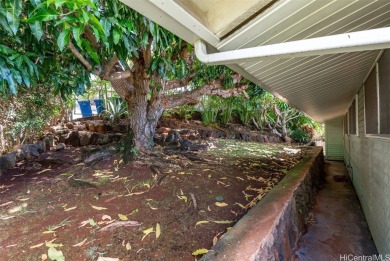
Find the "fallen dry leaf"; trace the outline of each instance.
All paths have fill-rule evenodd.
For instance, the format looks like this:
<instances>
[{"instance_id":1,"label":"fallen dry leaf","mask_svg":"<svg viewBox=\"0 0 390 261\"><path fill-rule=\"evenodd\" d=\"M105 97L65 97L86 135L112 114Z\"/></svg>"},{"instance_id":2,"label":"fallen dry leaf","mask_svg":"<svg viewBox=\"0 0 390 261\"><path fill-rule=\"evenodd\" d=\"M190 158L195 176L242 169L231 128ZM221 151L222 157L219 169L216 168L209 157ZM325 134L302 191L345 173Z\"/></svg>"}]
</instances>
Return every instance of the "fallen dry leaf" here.
<instances>
[{"instance_id":1,"label":"fallen dry leaf","mask_svg":"<svg viewBox=\"0 0 390 261\"><path fill-rule=\"evenodd\" d=\"M177 195L178 198L185 201L187 204L188 198L186 196L182 195L181 196Z\"/></svg>"},{"instance_id":2,"label":"fallen dry leaf","mask_svg":"<svg viewBox=\"0 0 390 261\"><path fill-rule=\"evenodd\" d=\"M73 247L77 247L81 246L86 242L87 238L84 239L84 240L74 245L73 246Z\"/></svg>"},{"instance_id":3,"label":"fallen dry leaf","mask_svg":"<svg viewBox=\"0 0 390 261\"><path fill-rule=\"evenodd\" d=\"M195 226L202 224L205 224L211 222L206 220L205 220L203 221L198 221Z\"/></svg>"},{"instance_id":4,"label":"fallen dry leaf","mask_svg":"<svg viewBox=\"0 0 390 261\"><path fill-rule=\"evenodd\" d=\"M234 222L232 221L226 220L223 220L219 221L211 221L218 224L230 224Z\"/></svg>"},{"instance_id":5,"label":"fallen dry leaf","mask_svg":"<svg viewBox=\"0 0 390 261\"><path fill-rule=\"evenodd\" d=\"M105 231L115 229L115 228L124 226L127 227L135 226L139 226L142 224L136 221L116 221L106 226L98 230L101 231Z\"/></svg>"},{"instance_id":6,"label":"fallen dry leaf","mask_svg":"<svg viewBox=\"0 0 390 261\"><path fill-rule=\"evenodd\" d=\"M142 242L149 234L154 232L154 228L152 227L149 228L143 231L144 235L141 240Z\"/></svg>"},{"instance_id":7,"label":"fallen dry leaf","mask_svg":"<svg viewBox=\"0 0 390 261\"><path fill-rule=\"evenodd\" d=\"M127 221L128 220L127 216L122 214L118 214L119 219L123 221Z\"/></svg>"},{"instance_id":8,"label":"fallen dry leaf","mask_svg":"<svg viewBox=\"0 0 390 261\"><path fill-rule=\"evenodd\" d=\"M224 207L228 206L228 204L224 202L215 202L215 205L219 207Z\"/></svg>"},{"instance_id":9,"label":"fallen dry leaf","mask_svg":"<svg viewBox=\"0 0 390 261\"><path fill-rule=\"evenodd\" d=\"M54 233L57 231L52 230L41 232L44 234L49 234Z\"/></svg>"},{"instance_id":10,"label":"fallen dry leaf","mask_svg":"<svg viewBox=\"0 0 390 261\"><path fill-rule=\"evenodd\" d=\"M161 234L161 230L160 225L158 222L156 225L156 239L159 238L160 234Z\"/></svg>"},{"instance_id":11,"label":"fallen dry leaf","mask_svg":"<svg viewBox=\"0 0 390 261\"><path fill-rule=\"evenodd\" d=\"M95 206L91 204L90 204L93 209L100 210L104 210L108 208Z\"/></svg>"},{"instance_id":12,"label":"fallen dry leaf","mask_svg":"<svg viewBox=\"0 0 390 261\"><path fill-rule=\"evenodd\" d=\"M13 203L13 201L9 201L9 202L4 203L0 205L0 207L6 206Z\"/></svg>"},{"instance_id":13,"label":"fallen dry leaf","mask_svg":"<svg viewBox=\"0 0 390 261\"><path fill-rule=\"evenodd\" d=\"M208 253L208 250L204 248L200 248L202 249L198 249L191 254L195 256L202 255Z\"/></svg>"},{"instance_id":14,"label":"fallen dry leaf","mask_svg":"<svg viewBox=\"0 0 390 261\"><path fill-rule=\"evenodd\" d=\"M126 244L126 248L127 250L131 250L131 246L129 242Z\"/></svg>"},{"instance_id":15,"label":"fallen dry leaf","mask_svg":"<svg viewBox=\"0 0 390 261\"><path fill-rule=\"evenodd\" d=\"M72 207L64 209L64 211L69 211L73 210L77 208L77 206L73 206L75 207Z\"/></svg>"},{"instance_id":16,"label":"fallen dry leaf","mask_svg":"<svg viewBox=\"0 0 390 261\"><path fill-rule=\"evenodd\" d=\"M37 174L41 174L48 171L53 170L51 169L45 169L36 173Z\"/></svg>"},{"instance_id":17,"label":"fallen dry leaf","mask_svg":"<svg viewBox=\"0 0 390 261\"><path fill-rule=\"evenodd\" d=\"M119 258L104 257L98 257L97 261L119 261Z\"/></svg>"},{"instance_id":18,"label":"fallen dry leaf","mask_svg":"<svg viewBox=\"0 0 390 261\"><path fill-rule=\"evenodd\" d=\"M103 215L102 218L102 220L112 220L112 218L108 215Z\"/></svg>"},{"instance_id":19,"label":"fallen dry leaf","mask_svg":"<svg viewBox=\"0 0 390 261\"><path fill-rule=\"evenodd\" d=\"M32 249L40 247L44 245L46 243L41 243L39 244L35 244L37 245L30 246L30 249Z\"/></svg>"}]
</instances>

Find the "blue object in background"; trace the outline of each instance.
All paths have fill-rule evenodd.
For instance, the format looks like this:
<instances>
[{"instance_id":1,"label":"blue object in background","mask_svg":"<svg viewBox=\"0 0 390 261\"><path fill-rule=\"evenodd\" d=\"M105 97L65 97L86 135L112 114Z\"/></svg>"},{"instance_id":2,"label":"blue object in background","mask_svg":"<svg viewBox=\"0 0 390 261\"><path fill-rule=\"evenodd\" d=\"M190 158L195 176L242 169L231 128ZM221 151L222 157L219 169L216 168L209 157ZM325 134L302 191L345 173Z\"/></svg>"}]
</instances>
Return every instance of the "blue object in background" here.
<instances>
[{"instance_id":1,"label":"blue object in background","mask_svg":"<svg viewBox=\"0 0 390 261\"><path fill-rule=\"evenodd\" d=\"M93 115L92 112L90 100L78 100L78 103L80 107L81 113L83 118L86 117L91 117Z\"/></svg>"},{"instance_id":2,"label":"blue object in background","mask_svg":"<svg viewBox=\"0 0 390 261\"><path fill-rule=\"evenodd\" d=\"M94 100L96 106L97 114L100 114L105 110L104 105L104 101L101 99L94 99Z\"/></svg>"}]
</instances>

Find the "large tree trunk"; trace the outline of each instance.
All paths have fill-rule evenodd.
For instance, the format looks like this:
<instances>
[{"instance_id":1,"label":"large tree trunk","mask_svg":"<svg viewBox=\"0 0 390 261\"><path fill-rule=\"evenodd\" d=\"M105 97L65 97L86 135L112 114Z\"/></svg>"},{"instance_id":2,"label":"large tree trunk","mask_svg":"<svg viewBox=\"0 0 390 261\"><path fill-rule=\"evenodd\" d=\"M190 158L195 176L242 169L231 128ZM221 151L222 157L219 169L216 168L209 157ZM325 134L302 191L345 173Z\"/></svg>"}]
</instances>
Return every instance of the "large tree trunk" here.
<instances>
[{"instance_id":1,"label":"large tree trunk","mask_svg":"<svg viewBox=\"0 0 390 261\"><path fill-rule=\"evenodd\" d=\"M153 139L158 121L163 113L164 109L161 103L160 95L153 95L149 101L148 98L148 92L150 89L150 81L143 70L140 70L134 74L134 80L129 78L112 80L111 82L113 87L120 96L125 99L128 108L130 124L129 125L133 133L135 147L141 152L151 148L154 144Z\"/></svg>"}]
</instances>

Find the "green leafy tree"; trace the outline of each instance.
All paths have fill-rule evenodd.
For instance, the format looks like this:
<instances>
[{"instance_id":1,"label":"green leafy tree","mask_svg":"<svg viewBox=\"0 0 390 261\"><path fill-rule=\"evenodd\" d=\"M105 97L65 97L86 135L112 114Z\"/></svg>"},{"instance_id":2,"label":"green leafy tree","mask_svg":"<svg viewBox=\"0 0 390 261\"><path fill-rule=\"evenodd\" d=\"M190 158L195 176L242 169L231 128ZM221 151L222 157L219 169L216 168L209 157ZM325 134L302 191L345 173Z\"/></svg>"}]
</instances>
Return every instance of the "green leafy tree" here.
<instances>
[{"instance_id":1,"label":"green leafy tree","mask_svg":"<svg viewBox=\"0 0 390 261\"><path fill-rule=\"evenodd\" d=\"M54 92L63 96L83 93L90 84L91 73L97 75L100 79L110 81L117 94L126 101L130 119L130 127L134 135L135 145L140 151L149 148L152 142L157 122L165 109L185 104L196 104L203 95L217 95L224 98L241 94L250 85L238 75L223 66L208 67L194 59L193 48L171 33L118 1L90 0L6 0L0 3L0 36L3 40L0 44L0 91L3 95L16 94L19 88L30 88L38 82L46 84L48 88L53 88ZM171 92L178 88L180 92Z\"/></svg>"}]
</instances>

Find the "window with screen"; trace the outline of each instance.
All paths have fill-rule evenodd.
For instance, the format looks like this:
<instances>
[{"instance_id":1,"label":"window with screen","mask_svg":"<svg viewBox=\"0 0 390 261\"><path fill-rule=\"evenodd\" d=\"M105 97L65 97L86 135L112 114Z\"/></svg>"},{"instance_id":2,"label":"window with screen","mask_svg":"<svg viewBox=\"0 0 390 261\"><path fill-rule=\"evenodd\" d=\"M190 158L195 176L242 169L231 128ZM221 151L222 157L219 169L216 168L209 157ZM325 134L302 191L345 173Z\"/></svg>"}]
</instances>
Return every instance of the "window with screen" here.
<instances>
[{"instance_id":1,"label":"window with screen","mask_svg":"<svg viewBox=\"0 0 390 261\"><path fill-rule=\"evenodd\" d=\"M382 134L390 134L390 51L385 51L378 63L379 81L379 117L380 125L379 123L380 128L379 133Z\"/></svg>"},{"instance_id":2,"label":"window with screen","mask_svg":"<svg viewBox=\"0 0 390 261\"><path fill-rule=\"evenodd\" d=\"M366 129L366 133L369 134L378 134L378 101L377 90L376 69L374 68L367 79L365 83L365 109Z\"/></svg>"},{"instance_id":3,"label":"window with screen","mask_svg":"<svg viewBox=\"0 0 390 261\"><path fill-rule=\"evenodd\" d=\"M351 105L348 112L349 116L348 119L349 125L348 123L349 130L349 134L357 134L356 131L356 98Z\"/></svg>"}]
</instances>

